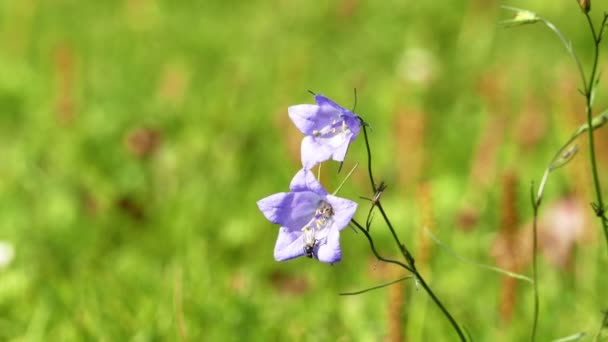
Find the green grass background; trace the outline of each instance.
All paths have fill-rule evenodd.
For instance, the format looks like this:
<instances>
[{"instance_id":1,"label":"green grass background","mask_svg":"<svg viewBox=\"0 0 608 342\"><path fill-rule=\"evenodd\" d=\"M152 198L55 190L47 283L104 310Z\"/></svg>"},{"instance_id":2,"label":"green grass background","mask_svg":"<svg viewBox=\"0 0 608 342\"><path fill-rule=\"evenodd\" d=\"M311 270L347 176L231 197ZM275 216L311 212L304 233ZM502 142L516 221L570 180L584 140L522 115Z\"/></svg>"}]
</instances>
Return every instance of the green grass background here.
<instances>
[{"instance_id":1,"label":"green grass background","mask_svg":"<svg viewBox=\"0 0 608 342\"><path fill-rule=\"evenodd\" d=\"M521 226L530 221L529 183L540 178L554 151L584 119L576 68L555 36L540 25L502 29L496 23L512 14L498 9L499 3L481 0L440 2L342 0L333 2L283 1L179 1L141 0L75 1L0 0L0 239L15 246L15 259L0 271L0 339L21 341L294 340L363 341L387 339L390 301L387 288L355 297L338 297L339 292L361 289L398 277L401 273L376 267L364 237L348 229L342 234L343 262L330 266L303 258L280 264L271 257L277 230L257 211L256 200L284 190L299 167L299 134L287 119L287 106L314 101L306 89L327 95L348 108L354 103L353 88L357 88L357 112L371 123L376 175L389 184L384 203L402 238L414 252L419 249L422 226L417 188L422 183L430 185L434 231L451 248L474 260L494 265L489 252L499 230L502 210L502 175L511 171L518 177L515 205ZM544 341L583 331L592 337L599 328L606 303L606 246L589 208L586 229L590 238L578 243L571 268L561 269L540 258L541 311L538 338ZM524 282L518 285L512 320L502 323L499 312L501 276L460 262L434 245L431 259L421 270L453 315L478 341L527 340L532 322L532 288ZM406 282L401 331L412 340L454 340L456 335L425 293ZM521 4L554 22L572 40L587 68L591 57L589 34L575 1L534 1ZM581 141L581 153L569 167L552 178L546 191L547 203L574 191L586 205L592 201L586 147ZM143 158L129 150L129 135L141 127L158 133L159 145ZM340 194L354 199L370 195L364 168L359 168ZM496 134L502 136L479 164L487 182L480 186L471 172L487 140ZM374 235L383 253L395 256L397 251L377 217ZM333 190L346 174L330 163L324 170L323 182ZM477 209L478 218L470 230L459 229L459 213L470 206ZM350 150L345 169L366 161L361 139ZM407 76L427 63L432 76L424 81L410 81ZM596 103L599 110L606 106L606 82L602 79ZM598 154L607 154L606 133L598 131ZM401 130L411 117L423 122L424 129ZM427 58L410 66L413 48L425 51ZM598 19L606 4L593 1L593 16ZM600 175L606 184L607 159L600 157ZM408 177L413 156L425 161ZM363 221L368 204L361 199L358 218ZM418 140L405 135L422 131ZM529 264L519 271L530 274Z\"/></svg>"}]
</instances>

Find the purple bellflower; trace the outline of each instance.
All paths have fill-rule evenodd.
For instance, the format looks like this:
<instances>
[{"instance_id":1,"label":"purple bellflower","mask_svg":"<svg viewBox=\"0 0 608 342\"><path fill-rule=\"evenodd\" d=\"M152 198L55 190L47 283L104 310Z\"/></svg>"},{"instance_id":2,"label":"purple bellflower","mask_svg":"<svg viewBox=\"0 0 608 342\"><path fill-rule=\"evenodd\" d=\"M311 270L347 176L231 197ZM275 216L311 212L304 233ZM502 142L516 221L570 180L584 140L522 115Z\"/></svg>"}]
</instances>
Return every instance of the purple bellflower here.
<instances>
[{"instance_id":1,"label":"purple bellflower","mask_svg":"<svg viewBox=\"0 0 608 342\"><path fill-rule=\"evenodd\" d=\"M301 158L304 169L310 169L319 163L327 160L331 158L336 161L343 162L350 143L359 135L361 123L356 115L350 111L340 106L331 100L321 95L315 95L316 105L310 104L305 104L295 105L288 108L288 112L291 119L299 130L306 135L301 144Z\"/></svg>"},{"instance_id":2,"label":"purple bellflower","mask_svg":"<svg viewBox=\"0 0 608 342\"><path fill-rule=\"evenodd\" d=\"M341 251L339 241L339 231L347 226L355 213L357 206L355 202L328 194L326 191L309 170L302 169L294 177L290 185L290 192L278 193L267 197L257 202L259 208L266 218L273 223L281 225L274 252L274 256L277 261L283 261L306 255L326 263L334 263L341 260Z\"/></svg>"}]
</instances>

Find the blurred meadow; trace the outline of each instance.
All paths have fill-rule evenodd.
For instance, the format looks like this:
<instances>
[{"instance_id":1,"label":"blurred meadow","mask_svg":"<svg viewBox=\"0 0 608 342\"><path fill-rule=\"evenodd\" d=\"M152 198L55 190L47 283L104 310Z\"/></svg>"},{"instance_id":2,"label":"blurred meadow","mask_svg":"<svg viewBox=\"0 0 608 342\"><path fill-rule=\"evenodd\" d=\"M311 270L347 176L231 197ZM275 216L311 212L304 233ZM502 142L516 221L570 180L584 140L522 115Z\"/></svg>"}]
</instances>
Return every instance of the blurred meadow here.
<instances>
[{"instance_id":1,"label":"blurred meadow","mask_svg":"<svg viewBox=\"0 0 608 342\"><path fill-rule=\"evenodd\" d=\"M496 1L456 0L442 2L342 0L330 2L288 1L5 0L0 2L0 262L0 340L35 341L103 340L108 341L239 341L243 340L362 341L387 340L436 341L457 339L451 327L426 294L411 281L357 296L340 297L339 292L356 291L401 277L404 272L376 262L363 235L346 228L341 235L343 261L331 266L302 258L279 264L272 259L277 230L257 209L256 200L285 190L300 166L299 151L301 136L287 117L287 106L314 101L307 89L324 94L350 109L357 88L357 113L370 123L376 179L389 184L382 200L402 239L414 252L419 269L456 319L479 341L512 341L528 339L532 322L532 285L460 261L424 234L424 226L459 255L475 261L531 275L530 182L538 183L554 152L585 119L578 70L555 35L540 24L504 29L497 22L513 16ZM550 177L540 215L540 313L538 339L544 341L586 331L588 340L597 333L608 304L606 297L608 254L599 223L589 206L593 194L586 139L580 138L577 158ZM552 21L572 40L587 70L592 56L588 28L575 1L530 1L513 5L530 9ZM360 138L351 148L339 175L336 162L324 165L321 180L332 192L357 162L361 164L339 194L361 203L356 218L363 221L370 204L358 197L370 195L364 142ZM608 185L608 135L604 127L596 132L600 177ZM399 257L387 231L378 218L372 232L383 255ZM598 112L608 106L607 82L602 78L596 102ZM598 21L607 4L595 0L592 15Z\"/></svg>"}]
</instances>

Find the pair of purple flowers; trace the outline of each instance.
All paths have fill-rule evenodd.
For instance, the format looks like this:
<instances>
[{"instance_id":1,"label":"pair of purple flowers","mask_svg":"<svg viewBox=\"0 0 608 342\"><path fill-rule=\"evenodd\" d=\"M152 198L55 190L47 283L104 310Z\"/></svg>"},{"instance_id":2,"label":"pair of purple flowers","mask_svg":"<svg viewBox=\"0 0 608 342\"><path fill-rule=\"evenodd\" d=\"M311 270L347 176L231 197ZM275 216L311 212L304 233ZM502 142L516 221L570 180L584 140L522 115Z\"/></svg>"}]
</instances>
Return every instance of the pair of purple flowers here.
<instances>
[{"instance_id":1,"label":"pair of purple flowers","mask_svg":"<svg viewBox=\"0 0 608 342\"><path fill-rule=\"evenodd\" d=\"M273 223L281 225L273 256L278 261L284 261L305 255L327 263L334 263L341 260L341 251L339 241L339 232L349 224L357 208L357 203L328 193L315 178L311 170L315 165L330 159L342 162L350 144L358 135L362 124L355 114L321 95L315 95L316 104L302 104L289 107L288 112L291 119L299 130L305 135L301 145L301 157L303 168L292 179L289 192L276 193L257 202L259 208L266 218Z\"/></svg>"}]
</instances>

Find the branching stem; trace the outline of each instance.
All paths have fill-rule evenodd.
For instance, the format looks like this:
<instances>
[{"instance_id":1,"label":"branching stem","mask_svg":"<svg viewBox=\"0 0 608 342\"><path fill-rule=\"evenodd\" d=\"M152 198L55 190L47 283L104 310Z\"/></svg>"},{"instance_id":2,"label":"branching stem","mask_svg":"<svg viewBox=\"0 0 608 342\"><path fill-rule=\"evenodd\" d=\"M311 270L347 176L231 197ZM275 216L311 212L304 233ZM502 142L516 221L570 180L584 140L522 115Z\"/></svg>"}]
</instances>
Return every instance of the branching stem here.
<instances>
[{"instance_id":1,"label":"branching stem","mask_svg":"<svg viewBox=\"0 0 608 342\"><path fill-rule=\"evenodd\" d=\"M380 197L374 203L379 210L383 218L385 223L390 231L394 241L397 245L405 261L405 264L397 261L381 257L376 251L369 231L354 220L351 221L360 231L364 233L369 242L373 253L379 260L396 264L411 272L444 315L449 321L458 335L461 341L466 341L465 335L456 321L429 286L416 267L414 258L405 245L400 240L381 203ZM361 119L362 127L368 158L368 172L372 193L376 193L380 190L376 186L373 176L372 167L372 156L367 129L367 124Z\"/></svg>"},{"instance_id":2,"label":"branching stem","mask_svg":"<svg viewBox=\"0 0 608 342\"><path fill-rule=\"evenodd\" d=\"M586 108L587 126L592 127L593 115L592 111L595 89L597 82L597 70L600 48L600 44L606 25L608 18L608 13L604 15L599 32L597 32L588 13L584 13L591 32L594 44L594 54L590 76L588 81L585 85L584 94L586 101ZM594 206L596 215L600 220L602 225L606 243L608 248L608 220L605 214L605 207L601 191L601 186L598 174L595 149L594 133L594 129L589 129L588 135L589 141L590 160L596 197L596 202ZM583 77L583 82L586 80Z\"/></svg>"}]
</instances>

